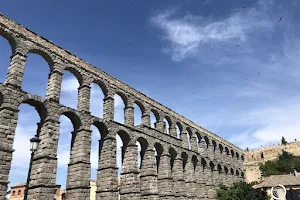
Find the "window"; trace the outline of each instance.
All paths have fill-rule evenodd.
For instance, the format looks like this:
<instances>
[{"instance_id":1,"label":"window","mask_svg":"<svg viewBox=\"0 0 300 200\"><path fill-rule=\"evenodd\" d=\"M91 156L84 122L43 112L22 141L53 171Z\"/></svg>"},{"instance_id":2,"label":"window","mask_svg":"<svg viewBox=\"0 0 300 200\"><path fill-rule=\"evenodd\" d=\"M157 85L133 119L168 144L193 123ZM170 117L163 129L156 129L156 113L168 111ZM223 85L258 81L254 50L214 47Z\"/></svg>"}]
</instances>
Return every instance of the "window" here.
<instances>
[{"instance_id":1,"label":"window","mask_svg":"<svg viewBox=\"0 0 300 200\"><path fill-rule=\"evenodd\" d=\"M15 191L13 191L12 194L12 196L15 196Z\"/></svg>"},{"instance_id":2,"label":"window","mask_svg":"<svg viewBox=\"0 0 300 200\"><path fill-rule=\"evenodd\" d=\"M21 190L18 190L18 195L21 195Z\"/></svg>"}]
</instances>

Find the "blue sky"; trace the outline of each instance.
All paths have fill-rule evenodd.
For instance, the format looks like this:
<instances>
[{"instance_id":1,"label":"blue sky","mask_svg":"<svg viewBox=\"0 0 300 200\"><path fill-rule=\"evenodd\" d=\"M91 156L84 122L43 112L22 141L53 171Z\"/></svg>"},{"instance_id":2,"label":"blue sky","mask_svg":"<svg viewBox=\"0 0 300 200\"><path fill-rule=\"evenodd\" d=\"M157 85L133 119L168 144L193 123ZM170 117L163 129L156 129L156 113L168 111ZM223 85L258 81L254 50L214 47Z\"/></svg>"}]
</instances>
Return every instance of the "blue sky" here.
<instances>
[{"instance_id":1,"label":"blue sky","mask_svg":"<svg viewBox=\"0 0 300 200\"><path fill-rule=\"evenodd\" d=\"M12 1L0 1L1 13L2 13L115 77L202 126L242 148L256 148L262 145L277 144L283 134L289 142L299 138L299 113L300 109L299 80L300 71L299 64L300 45L298 36L300 32L299 20L300 16L297 12L300 7L299 0L243 0L239 1L231 0L224 1L208 0L191 1L186 0L144 1L91 1L87 3L79 0L51 1L18 1L18 6ZM17 130L13 169L11 177L12 184L25 180L26 168L29 158L22 144L33 136L38 118L34 110L29 106L21 105L20 117ZM44 96L49 68L43 59L35 55L29 55L22 88L30 92ZM64 180L70 137L72 127L68 119L62 117L59 157L59 167L58 183L64 184ZM76 103L76 79L65 72L61 102L74 107ZM0 78L2 82L5 78L10 55L8 43L0 36ZM101 117L103 95L98 87L93 86L92 113ZM118 98L117 103L117 121L122 119L122 102ZM97 166L96 155L97 143L93 142L92 162L95 169ZM96 130L93 130L93 141L100 137Z\"/></svg>"}]
</instances>

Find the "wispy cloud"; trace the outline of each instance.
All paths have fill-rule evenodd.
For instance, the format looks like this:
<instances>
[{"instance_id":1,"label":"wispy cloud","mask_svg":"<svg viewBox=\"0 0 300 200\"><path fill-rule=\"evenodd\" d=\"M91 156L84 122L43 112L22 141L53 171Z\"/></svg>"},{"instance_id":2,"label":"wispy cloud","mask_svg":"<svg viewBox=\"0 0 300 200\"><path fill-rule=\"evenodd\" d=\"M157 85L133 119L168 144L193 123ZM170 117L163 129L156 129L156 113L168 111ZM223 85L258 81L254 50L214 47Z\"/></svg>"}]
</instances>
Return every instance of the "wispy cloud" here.
<instances>
[{"instance_id":1,"label":"wispy cloud","mask_svg":"<svg viewBox=\"0 0 300 200\"><path fill-rule=\"evenodd\" d=\"M252 8L246 8L241 11L236 11L226 18L221 20L213 20L190 14L179 17L176 16L176 10L167 10L152 17L150 21L164 32L162 38L167 41L167 45L164 50L171 55L174 61L181 61L189 57L198 56L202 48L215 46L217 48L221 48L229 43L234 43L235 45L246 41L249 34L250 34L254 31L264 28L272 29L273 25L266 15L266 7L260 3Z\"/></svg>"}]
</instances>

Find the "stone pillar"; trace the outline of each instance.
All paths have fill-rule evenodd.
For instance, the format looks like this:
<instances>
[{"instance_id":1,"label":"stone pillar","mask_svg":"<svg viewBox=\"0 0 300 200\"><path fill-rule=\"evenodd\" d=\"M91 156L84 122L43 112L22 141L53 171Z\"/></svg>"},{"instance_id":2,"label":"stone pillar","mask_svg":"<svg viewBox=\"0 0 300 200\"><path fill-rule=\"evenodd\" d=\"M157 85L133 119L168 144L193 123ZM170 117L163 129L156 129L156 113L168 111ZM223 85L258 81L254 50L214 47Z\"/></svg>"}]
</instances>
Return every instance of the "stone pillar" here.
<instances>
[{"instance_id":1,"label":"stone pillar","mask_svg":"<svg viewBox=\"0 0 300 200\"><path fill-rule=\"evenodd\" d=\"M0 167L0 200L5 200L6 198L5 197L7 189L7 185L9 184L9 173L11 166L12 157L13 149L13 140L14 138L18 115L19 110L15 110L11 109L8 104L6 107L4 104L0 110L0 119L1 123L0 128L0 154L1 158Z\"/></svg>"},{"instance_id":2,"label":"stone pillar","mask_svg":"<svg viewBox=\"0 0 300 200\"><path fill-rule=\"evenodd\" d=\"M28 199L53 199L53 195L55 192L56 182L57 160L57 155L59 132L59 127L60 121L49 118L45 118L47 119L43 123L38 123L38 131L39 139L41 140L38 149L35 154L33 159L30 180L28 195Z\"/></svg>"},{"instance_id":3,"label":"stone pillar","mask_svg":"<svg viewBox=\"0 0 300 200\"><path fill-rule=\"evenodd\" d=\"M7 85L13 86L15 88L21 88L22 84L22 81L27 55L26 56L27 51L23 45L22 44L18 44L16 48L11 57L10 65L8 69L7 76L4 84Z\"/></svg>"},{"instance_id":4,"label":"stone pillar","mask_svg":"<svg viewBox=\"0 0 300 200\"><path fill-rule=\"evenodd\" d=\"M200 144L199 142L200 154L202 157L206 157L208 155L206 143L204 140L205 139L201 139Z\"/></svg>"},{"instance_id":5,"label":"stone pillar","mask_svg":"<svg viewBox=\"0 0 300 200\"><path fill-rule=\"evenodd\" d=\"M182 148L188 149L189 145L188 146L188 141L187 134L189 134L185 131L182 131L181 135L182 145L181 143Z\"/></svg>"},{"instance_id":6,"label":"stone pillar","mask_svg":"<svg viewBox=\"0 0 300 200\"><path fill-rule=\"evenodd\" d=\"M115 133L110 133L104 138L103 139L103 143L99 157L99 163L97 177L97 181L96 183L97 187L96 196L96 200L113 200L118 199L118 170L116 162L116 138Z\"/></svg>"},{"instance_id":7,"label":"stone pillar","mask_svg":"<svg viewBox=\"0 0 300 200\"><path fill-rule=\"evenodd\" d=\"M103 101L104 101L103 107L104 109L103 114L103 118L105 121L109 121L114 120L114 99L112 94L110 94L106 96Z\"/></svg>"},{"instance_id":8,"label":"stone pillar","mask_svg":"<svg viewBox=\"0 0 300 200\"><path fill-rule=\"evenodd\" d=\"M155 128L159 131L163 133L165 133L164 130L165 126L165 122L163 121L159 121L155 123Z\"/></svg>"},{"instance_id":9,"label":"stone pillar","mask_svg":"<svg viewBox=\"0 0 300 200\"><path fill-rule=\"evenodd\" d=\"M66 200L80 199L83 200L89 200L90 196L90 180L91 166L90 162L91 140L91 130L80 129L76 132L72 132L72 136L70 162L68 166L68 172L66 190Z\"/></svg>"},{"instance_id":10,"label":"stone pillar","mask_svg":"<svg viewBox=\"0 0 300 200\"><path fill-rule=\"evenodd\" d=\"M170 126L170 129L169 134L174 137L177 138L176 124L174 123L173 122Z\"/></svg>"},{"instance_id":11,"label":"stone pillar","mask_svg":"<svg viewBox=\"0 0 300 200\"><path fill-rule=\"evenodd\" d=\"M172 174L174 181L174 187L173 194L175 195L175 199L183 200L186 199L187 192L186 191L186 184L184 178L183 166L183 162L182 158L177 155L177 156L174 161L173 171Z\"/></svg>"},{"instance_id":12,"label":"stone pillar","mask_svg":"<svg viewBox=\"0 0 300 200\"><path fill-rule=\"evenodd\" d=\"M217 144L214 150L214 159L219 160L221 156L220 155L220 150L218 145ZM213 147L214 149L214 146Z\"/></svg>"},{"instance_id":13,"label":"stone pillar","mask_svg":"<svg viewBox=\"0 0 300 200\"><path fill-rule=\"evenodd\" d=\"M155 161L155 150L152 148L148 147L148 148L145 152L145 153L141 169L140 178L140 184L141 200L159 200L158 186L157 175L157 167Z\"/></svg>"},{"instance_id":14,"label":"stone pillar","mask_svg":"<svg viewBox=\"0 0 300 200\"><path fill-rule=\"evenodd\" d=\"M91 88L87 83L83 83L78 89L78 101L77 108L79 111L89 113L90 111L90 96Z\"/></svg>"},{"instance_id":15,"label":"stone pillar","mask_svg":"<svg viewBox=\"0 0 300 200\"><path fill-rule=\"evenodd\" d=\"M209 199L215 199L215 188L212 177L212 171L210 167L206 167L205 169L204 167L204 172L206 176L206 198Z\"/></svg>"},{"instance_id":16,"label":"stone pillar","mask_svg":"<svg viewBox=\"0 0 300 200\"><path fill-rule=\"evenodd\" d=\"M126 107L124 109L124 115L125 121L124 119L124 124L128 126L134 126L134 107L132 102L130 101L128 101Z\"/></svg>"},{"instance_id":17,"label":"stone pillar","mask_svg":"<svg viewBox=\"0 0 300 200\"><path fill-rule=\"evenodd\" d=\"M60 97L61 88L62 82L63 73L58 70L60 69L56 69L56 66L54 66L54 69L49 75L48 83L47 88L46 95L46 99L52 101L59 103Z\"/></svg>"},{"instance_id":18,"label":"stone pillar","mask_svg":"<svg viewBox=\"0 0 300 200\"><path fill-rule=\"evenodd\" d=\"M186 187L187 195L187 199L194 199L196 195L195 194L196 190L195 186L196 187L194 183L195 179L194 175L194 167L191 159L190 157L187 161L185 169L185 174L184 172Z\"/></svg>"},{"instance_id":19,"label":"stone pillar","mask_svg":"<svg viewBox=\"0 0 300 200\"><path fill-rule=\"evenodd\" d=\"M212 173L212 177L215 188L216 189L214 190L219 189L220 183L220 174L216 166Z\"/></svg>"},{"instance_id":20,"label":"stone pillar","mask_svg":"<svg viewBox=\"0 0 300 200\"><path fill-rule=\"evenodd\" d=\"M193 135L190 139L191 146L191 150L197 153L198 153L198 151L197 138L195 134L193 134Z\"/></svg>"},{"instance_id":21,"label":"stone pillar","mask_svg":"<svg viewBox=\"0 0 300 200\"><path fill-rule=\"evenodd\" d=\"M131 140L127 146L126 149L125 156L123 162L123 169L121 177L121 186L120 191L121 199L124 200L136 200L140 199L140 179L137 159L138 155L138 146Z\"/></svg>"},{"instance_id":22,"label":"stone pillar","mask_svg":"<svg viewBox=\"0 0 300 200\"><path fill-rule=\"evenodd\" d=\"M151 127L150 112L149 110L145 110L142 116L142 125L146 126Z\"/></svg>"},{"instance_id":23,"label":"stone pillar","mask_svg":"<svg viewBox=\"0 0 300 200\"><path fill-rule=\"evenodd\" d=\"M158 172L158 177L159 195L160 199L165 200L173 199L174 195L173 194L173 181L171 172L170 159L170 155L167 153L163 152L161 156L160 161Z\"/></svg>"},{"instance_id":24,"label":"stone pillar","mask_svg":"<svg viewBox=\"0 0 300 200\"><path fill-rule=\"evenodd\" d=\"M197 187L198 185L196 195L197 199L201 199L201 200L206 198L206 181L203 170L203 167L199 161L197 164L196 171L196 175L195 175L197 182Z\"/></svg>"}]
</instances>

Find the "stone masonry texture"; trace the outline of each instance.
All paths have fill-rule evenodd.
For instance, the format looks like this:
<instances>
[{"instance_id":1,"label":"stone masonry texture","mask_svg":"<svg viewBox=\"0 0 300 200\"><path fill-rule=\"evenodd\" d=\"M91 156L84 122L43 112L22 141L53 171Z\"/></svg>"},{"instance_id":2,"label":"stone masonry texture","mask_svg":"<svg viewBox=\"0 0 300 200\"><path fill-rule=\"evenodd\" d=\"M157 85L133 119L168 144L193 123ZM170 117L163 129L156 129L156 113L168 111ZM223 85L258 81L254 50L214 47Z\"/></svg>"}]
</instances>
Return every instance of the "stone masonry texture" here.
<instances>
[{"instance_id":1,"label":"stone masonry texture","mask_svg":"<svg viewBox=\"0 0 300 200\"><path fill-rule=\"evenodd\" d=\"M56 184L57 160L57 151L60 125L59 120L61 115L68 117L73 123L73 128L67 179L66 200L90 200L90 180L91 126L95 125L99 130L101 135L99 154L99 163L96 183L97 187L96 194L96 200L117 200L119 195L121 199L142 200L177 199L215 199L215 191L220 184L229 185L236 181L243 180L244 174L243 162L244 158L244 151L150 98L88 63L10 19L0 14L0 35L9 41L12 50L12 54L9 66L0 66L9 68L4 84L0 82L0 200L5 200L11 165L15 132L18 120L18 109L21 104L28 104L35 107L40 116L37 133L41 141L37 151L34 155L28 195L28 200L52 200ZM21 87L28 52L38 54L46 60L50 67L50 71L45 98L26 92ZM62 80L62 74L66 70L74 74L79 81L77 109L67 107L59 103ZM104 107L102 119L91 115L89 102L91 83L99 84L105 96L103 103ZM121 124L114 121L114 94L120 95L124 101L125 105L124 113L125 123ZM120 185L118 182L118 170L116 162L116 134L121 137L123 144L122 154L123 168ZM140 107L142 112L142 125L134 126L134 102ZM155 128L151 128L150 117L150 112L154 113L157 119ZM141 166L138 166L138 156L137 140L141 145ZM166 130L166 122L162 119L167 119L170 130ZM178 127L181 137L177 138L176 127Z\"/></svg>"}]
</instances>

